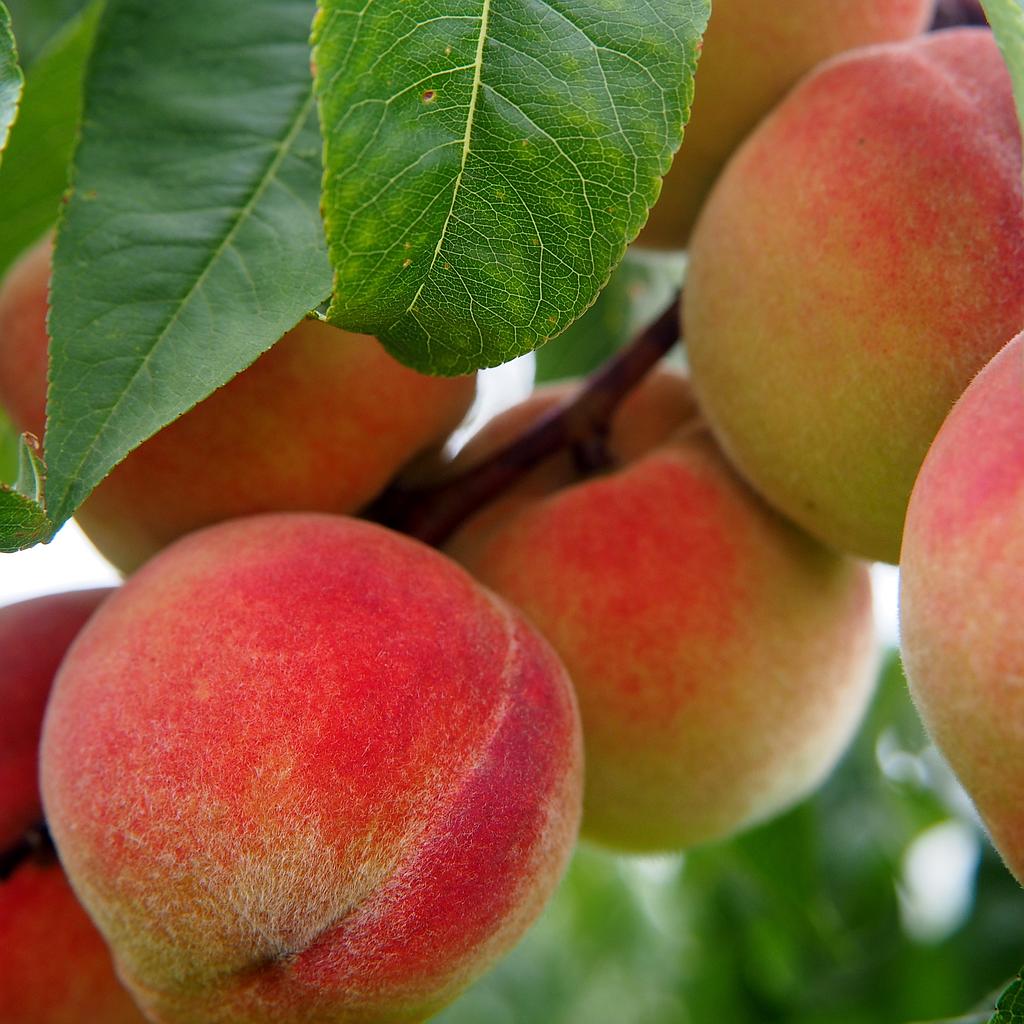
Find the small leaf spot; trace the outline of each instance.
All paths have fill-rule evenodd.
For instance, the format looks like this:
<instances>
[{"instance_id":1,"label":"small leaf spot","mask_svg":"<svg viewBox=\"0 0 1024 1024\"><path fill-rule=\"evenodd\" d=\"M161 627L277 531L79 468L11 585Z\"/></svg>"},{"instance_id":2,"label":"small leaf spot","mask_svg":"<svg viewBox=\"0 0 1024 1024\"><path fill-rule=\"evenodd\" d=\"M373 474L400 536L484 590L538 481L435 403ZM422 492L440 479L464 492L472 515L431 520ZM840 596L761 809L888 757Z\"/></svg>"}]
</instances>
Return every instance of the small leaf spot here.
<instances>
[{"instance_id":1,"label":"small leaf spot","mask_svg":"<svg viewBox=\"0 0 1024 1024\"><path fill-rule=\"evenodd\" d=\"M422 95L422 103L427 104L433 102L436 96L436 92L433 90L426 90Z\"/></svg>"},{"instance_id":2,"label":"small leaf spot","mask_svg":"<svg viewBox=\"0 0 1024 1024\"><path fill-rule=\"evenodd\" d=\"M412 260L409 258L404 259L402 264L403 268L408 268L412 264Z\"/></svg>"}]
</instances>

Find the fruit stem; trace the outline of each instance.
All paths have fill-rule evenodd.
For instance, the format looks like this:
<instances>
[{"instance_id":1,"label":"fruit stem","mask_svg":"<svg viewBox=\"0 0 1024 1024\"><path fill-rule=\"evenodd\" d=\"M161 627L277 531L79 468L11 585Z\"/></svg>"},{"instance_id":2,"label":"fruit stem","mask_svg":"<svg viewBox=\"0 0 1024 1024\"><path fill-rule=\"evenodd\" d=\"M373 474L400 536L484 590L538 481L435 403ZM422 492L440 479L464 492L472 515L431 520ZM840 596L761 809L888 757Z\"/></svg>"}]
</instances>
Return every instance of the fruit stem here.
<instances>
[{"instance_id":1,"label":"fruit stem","mask_svg":"<svg viewBox=\"0 0 1024 1024\"><path fill-rule=\"evenodd\" d=\"M935 15L931 26L932 30L968 25L987 25L987 18L979 0L938 0Z\"/></svg>"},{"instance_id":2,"label":"fruit stem","mask_svg":"<svg viewBox=\"0 0 1024 1024\"><path fill-rule=\"evenodd\" d=\"M56 851L45 821L39 821L28 829L14 844L0 851L0 882L7 880L21 864L30 859L48 861L56 857Z\"/></svg>"},{"instance_id":3,"label":"fruit stem","mask_svg":"<svg viewBox=\"0 0 1024 1024\"><path fill-rule=\"evenodd\" d=\"M393 486L365 511L363 516L435 546L442 545L467 518L512 486L541 462L562 449L572 448L575 456L598 466L612 415L620 403L680 338L678 294L659 318L594 373L577 393L536 422L523 434L462 475L432 488L413 490Z\"/></svg>"}]
</instances>

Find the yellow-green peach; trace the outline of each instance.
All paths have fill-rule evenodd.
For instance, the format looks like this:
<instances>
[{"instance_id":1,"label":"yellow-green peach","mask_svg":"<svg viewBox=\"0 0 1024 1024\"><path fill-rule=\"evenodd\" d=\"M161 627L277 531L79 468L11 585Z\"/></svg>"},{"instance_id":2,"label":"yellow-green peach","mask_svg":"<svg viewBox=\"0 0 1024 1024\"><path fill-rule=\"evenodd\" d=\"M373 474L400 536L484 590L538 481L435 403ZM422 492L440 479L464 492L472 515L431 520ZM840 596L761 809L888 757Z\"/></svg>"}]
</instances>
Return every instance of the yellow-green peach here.
<instances>
[{"instance_id":1,"label":"yellow-green peach","mask_svg":"<svg viewBox=\"0 0 1024 1024\"><path fill-rule=\"evenodd\" d=\"M924 455L948 411L975 374L1024 323L1024 213L1020 135L1009 73L988 29L960 29L848 53L823 65L799 85L738 151L717 183L694 233L684 307L685 332L696 393L723 448L747 479L777 508L828 544L873 559L896 562L909 494Z\"/></svg>"},{"instance_id":2,"label":"yellow-green peach","mask_svg":"<svg viewBox=\"0 0 1024 1024\"><path fill-rule=\"evenodd\" d=\"M863 45L907 39L924 28L934 8L934 0L788 0L780 5L757 0L714 0L712 15L703 43L695 84L695 98L683 145L663 183L662 193L637 243L671 250L685 247L703 202L731 153L804 74L829 57Z\"/></svg>"},{"instance_id":3,"label":"yellow-green peach","mask_svg":"<svg viewBox=\"0 0 1024 1024\"><path fill-rule=\"evenodd\" d=\"M1024 639L1020 626L1024 609L1024 335L1019 335L987 366L964 393L935 439L914 488L907 517L901 564L901 626L903 657L913 698L932 736L974 801L997 849L1018 880L1024 882Z\"/></svg>"},{"instance_id":4,"label":"yellow-green peach","mask_svg":"<svg viewBox=\"0 0 1024 1024\"><path fill-rule=\"evenodd\" d=\"M793 803L820 783L848 744L872 690L874 651L869 582L864 565L832 553L775 514L734 475L706 430L681 376L658 372L628 397L613 421L608 450L618 469L583 479L565 454L541 466L515 491L469 521L452 539L447 549L483 582L523 610L559 653L570 673L580 703L586 753L584 835L616 848L640 852L676 849L726 836ZM518 409L497 420L456 463L457 471L500 444L528 417ZM533 415L560 396L543 393L526 406Z\"/></svg>"}]
</instances>

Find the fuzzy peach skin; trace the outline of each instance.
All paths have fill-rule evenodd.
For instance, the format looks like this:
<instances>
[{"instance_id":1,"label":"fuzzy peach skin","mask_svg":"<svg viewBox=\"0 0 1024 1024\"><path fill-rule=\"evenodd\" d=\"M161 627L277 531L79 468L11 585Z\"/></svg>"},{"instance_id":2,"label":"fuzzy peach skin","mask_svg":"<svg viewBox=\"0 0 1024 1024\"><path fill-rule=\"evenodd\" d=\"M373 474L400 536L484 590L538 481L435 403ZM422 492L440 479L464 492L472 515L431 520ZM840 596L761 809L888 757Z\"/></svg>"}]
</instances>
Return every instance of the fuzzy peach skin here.
<instances>
[{"instance_id":1,"label":"fuzzy peach skin","mask_svg":"<svg viewBox=\"0 0 1024 1024\"><path fill-rule=\"evenodd\" d=\"M574 845L580 812L581 756L578 715L566 672L545 642L513 611L438 552L373 524L311 513L241 519L197 532L159 554L110 599L79 638L61 670L47 716L42 752L43 799L54 838L73 885L115 951L119 971L153 1021L163 1024L390 1024L423 1020L447 1002L515 942L551 894Z\"/></svg>"},{"instance_id":2,"label":"fuzzy peach skin","mask_svg":"<svg viewBox=\"0 0 1024 1024\"><path fill-rule=\"evenodd\" d=\"M830 61L801 83L746 142L720 178L694 232L683 317L695 389L717 436L738 468L771 503L827 543L869 558L896 562L909 493L924 455L948 411L972 378L1024 322L1024 215L1020 137L1008 71L988 29L942 31L908 43L867 48Z\"/></svg>"},{"instance_id":3,"label":"fuzzy peach skin","mask_svg":"<svg viewBox=\"0 0 1024 1024\"><path fill-rule=\"evenodd\" d=\"M0 1022L17 1024L143 1024L143 1017L116 977L108 949L74 895L56 859L39 854L21 861L0 887ZM57 667L74 637L109 590L91 590L54 595L0 607L0 852L9 850L43 817L38 785L38 747L45 705Z\"/></svg>"},{"instance_id":4,"label":"fuzzy peach skin","mask_svg":"<svg viewBox=\"0 0 1024 1024\"><path fill-rule=\"evenodd\" d=\"M1024 335L1018 335L981 373L962 396L934 441L914 489L907 518L901 565L901 627L903 656L913 699L927 727L975 803L999 852L1018 880L1024 882L1024 637L1020 628L1024 606Z\"/></svg>"},{"instance_id":5,"label":"fuzzy peach skin","mask_svg":"<svg viewBox=\"0 0 1024 1024\"><path fill-rule=\"evenodd\" d=\"M122 571L131 571L166 544L191 530L233 517L269 511L304 510L342 513L355 511L375 497L403 465L419 453L442 442L464 416L475 394L475 377L439 378L424 376L397 363L372 337L349 333L314 320L304 320L235 379L136 449L101 483L75 516L97 548ZM43 436L46 388L46 325L50 240L46 239L15 264L0 290L0 400L21 429Z\"/></svg>"},{"instance_id":6,"label":"fuzzy peach skin","mask_svg":"<svg viewBox=\"0 0 1024 1024\"><path fill-rule=\"evenodd\" d=\"M788 0L784 3L767 3L762 0L714 0L711 19L704 40L695 83L695 98L683 145L663 183L662 194L638 240L639 244L672 249L684 248L703 202L730 154L806 72L833 55L868 44L906 39L924 30L934 10L935 0Z\"/></svg>"},{"instance_id":7,"label":"fuzzy peach skin","mask_svg":"<svg viewBox=\"0 0 1024 1024\"><path fill-rule=\"evenodd\" d=\"M584 835L616 848L639 852L676 849L726 836L791 804L820 783L850 740L871 692L875 661L869 583L865 566L826 550L771 511L736 478L704 428L681 377L657 373L628 398L614 420L609 450L619 465L615 472L580 480L567 455L543 465L512 495L468 521L447 549L486 584L520 607L551 642L569 670L580 703L586 753ZM496 420L459 461L471 462L507 438L508 424L524 418L522 408ZM538 411L552 400L543 392L527 406Z\"/></svg>"}]
</instances>

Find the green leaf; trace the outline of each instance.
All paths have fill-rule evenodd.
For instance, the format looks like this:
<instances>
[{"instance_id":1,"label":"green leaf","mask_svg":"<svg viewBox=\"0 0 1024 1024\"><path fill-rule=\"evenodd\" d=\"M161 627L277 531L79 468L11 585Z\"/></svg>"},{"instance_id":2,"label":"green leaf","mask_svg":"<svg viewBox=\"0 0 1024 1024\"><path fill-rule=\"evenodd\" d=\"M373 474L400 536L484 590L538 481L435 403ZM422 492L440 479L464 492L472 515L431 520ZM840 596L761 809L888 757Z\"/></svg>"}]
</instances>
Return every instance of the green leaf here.
<instances>
[{"instance_id":1,"label":"green leaf","mask_svg":"<svg viewBox=\"0 0 1024 1024\"><path fill-rule=\"evenodd\" d=\"M84 67L91 48L101 4L97 2L67 25L49 44L29 70L20 111L0 173L0 221L4 226L0 241L0 275L15 258L48 230L57 219L61 198L67 186L68 170L77 134L81 110L81 92Z\"/></svg>"},{"instance_id":2,"label":"green leaf","mask_svg":"<svg viewBox=\"0 0 1024 1024\"><path fill-rule=\"evenodd\" d=\"M330 276L319 213L320 146L309 66L308 30L313 0L182 0L174 4L154 4L149 0L111 0L102 16L86 82L82 139L76 155L71 198L59 231L54 263L51 319L51 383L46 445L48 507L55 523L65 520L111 468L138 444L244 369L329 293Z\"/></svg>"},{"instance_id":3,"label":"green leaf","mask_svg":"<svg viewBox=\"0 0 1024 1024\"><path fill-rule=\"evenodd\" d=\"M314 31L318 100L325 132L324 211L336 287L329 317L341 326L377 335L396 357L421 370L448 375L500 363L537 347L565 329L589 307L646 219L681 137L692 97L697 45L708 18L709 0L589 0L497 3L490 0L441 0L369 5L353 0L322 0Z\"/></svg>"},{"instance_id":4,"label":"green leaf","mask_svg":"<svg viewBox=\"0 0 1024 1024\"><path fill-rule=\"evenodd\" d=\"M24 83L23 75L19 66L10 17L5 6L0 2L0 153L6 148L11 127L16 117Z\"/></svg>"},{"instance_id":5,"label":"green leaf","mask_svg":"<svg viewBox=\"0 0 1024 1024\"><path fill-rule=\"evenodd\" d=\"M982 6L1004 56L1011 75L1019 120L1024 130L1024 0L982 0Z\"/></svg>"},{"instance_id":6,"label":"green leaf","mask_svg":"<svg viewBox=\"0 0 1024 1024\"><path fill-rule=\"evenodd\" d=\"M630 249L592 307L564 333L538 350L535 381L542 383L585 375L598 367L661 314L681 286L685 264L683 256Z\"/></svg>"},{"instance_id":7,"label":"green leaf","mask_svg":"<svg viewBox=\"0 0 1024 1024\"><path fill-rule=\"evenodd\" d=\"M18 444L18 467L17 478L13 484L0 483L0 552L8 553L43 542L49 541L55 532L54 525L46 514L43 495L44 485L44 468L35 449L23 435Z\"/></svg>"},{"instance_id":8,"label":"green leaf","mask_svg":"<svg viewBox=\"0 0 1024 1024\"><path fill-rule=\"evenodd\" d=\"M1022 971L1014 981L1006 990L998 1001L995 1014L991 1019L990 1024L1024 1024L1024 971Z\"/></svg>"}]
</instances>

